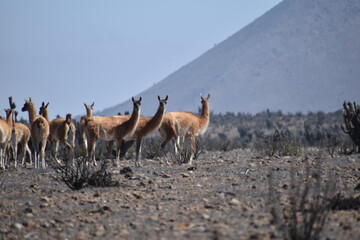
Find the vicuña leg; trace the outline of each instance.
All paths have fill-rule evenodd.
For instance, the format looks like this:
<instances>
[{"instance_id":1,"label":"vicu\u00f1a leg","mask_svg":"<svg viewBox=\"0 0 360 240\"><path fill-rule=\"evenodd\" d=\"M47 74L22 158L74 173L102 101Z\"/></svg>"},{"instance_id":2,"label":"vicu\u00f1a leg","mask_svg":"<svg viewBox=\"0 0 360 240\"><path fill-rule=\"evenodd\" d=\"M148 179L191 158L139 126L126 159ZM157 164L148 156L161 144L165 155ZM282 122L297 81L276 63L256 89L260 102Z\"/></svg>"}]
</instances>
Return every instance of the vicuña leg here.
<instances>
[{"instance_id":1,"label":"vicu\u00f1a leg","mask_svg":"<svg viewBox=\"0 0 360 240\"><path fill-rule=\"evenodd\" d=\"M136 159L135 166L137 167L141 167L140 159L141 157L141 146L142 138L138 138L136 141Z\"/></svg>"}]
</instances>

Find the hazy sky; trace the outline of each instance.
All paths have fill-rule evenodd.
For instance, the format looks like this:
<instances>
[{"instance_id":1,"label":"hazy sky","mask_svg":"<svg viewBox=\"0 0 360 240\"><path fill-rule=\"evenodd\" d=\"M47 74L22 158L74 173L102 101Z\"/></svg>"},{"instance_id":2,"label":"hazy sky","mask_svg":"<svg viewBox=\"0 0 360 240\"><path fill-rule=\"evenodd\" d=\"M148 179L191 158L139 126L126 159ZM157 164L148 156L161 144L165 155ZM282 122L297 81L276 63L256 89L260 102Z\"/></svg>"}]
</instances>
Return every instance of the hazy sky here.
<instances>
[{"instance_id":1,"label":"hazy sky","mask_svg":"<svg viewBox=\"0 0 360 240\"><path fill-rule=\"evenodd\" d=\"M51 120L58 114L64 117L67 112L74 115L85 114L84 102L89 103L95 102L95 111L121 103L156 83L235 33L278 4L282 0L183 0L179 1L171 0L136 1L114 0L101 1L97 0L64 0L60 1L42 0L0 0L0 102L1 116L5 116L3 109L8 107L8 97L12 95L20 113L25 98L32 97L38 110L42 101L49 102L49 112ZM21 113L21 117L28 119L27 114Z\"/></svg>"}]
</instances>

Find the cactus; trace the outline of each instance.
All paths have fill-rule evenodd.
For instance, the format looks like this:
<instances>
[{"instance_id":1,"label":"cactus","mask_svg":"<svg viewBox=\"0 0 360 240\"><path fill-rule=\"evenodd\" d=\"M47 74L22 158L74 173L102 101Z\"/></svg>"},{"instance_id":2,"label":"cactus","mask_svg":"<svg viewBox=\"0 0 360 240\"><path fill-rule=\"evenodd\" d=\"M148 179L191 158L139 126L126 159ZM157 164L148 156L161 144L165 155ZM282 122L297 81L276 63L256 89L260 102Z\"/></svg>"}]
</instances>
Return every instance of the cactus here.
<instances>
[{"instance_id":1,"label":"cactus","mask_svg":"<svg viewBox=\"0 0 360 240\"><path fill-rule=\"evenodd\" d=\"M358 148L359 153L360 151L360 106L355 103L347 102L345 101L343 104L344 111L343 115L344 119L344 124L341 124L341 128L344 132L345 133L349 135L354 143Z\"/></svg>"},{"instance_id":2,"label":"cactus","mask_svg":"<svg viewBox=\"0 0 360 240\"><path fill-rule=\"evenodd\" d=\"M14 110L16 107L16 105L13 101L11 95L9 98L9 104L11 109Z\"/></svg>"}]
</instances>

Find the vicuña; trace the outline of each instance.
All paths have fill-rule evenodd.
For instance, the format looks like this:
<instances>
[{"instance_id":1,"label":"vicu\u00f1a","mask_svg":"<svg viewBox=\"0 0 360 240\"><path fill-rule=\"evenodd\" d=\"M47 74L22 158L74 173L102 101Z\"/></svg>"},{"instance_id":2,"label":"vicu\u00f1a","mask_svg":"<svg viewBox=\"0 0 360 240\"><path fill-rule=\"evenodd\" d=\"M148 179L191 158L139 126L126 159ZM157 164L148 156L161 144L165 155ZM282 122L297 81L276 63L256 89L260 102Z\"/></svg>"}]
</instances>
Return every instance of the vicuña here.
<instances>
[{"instance_id":1,"label":"vicu\u00f1a","mask_svg":"<svg viewBox=\"0 0 360 240\"><path fill-rule=\"evenodd\" d=\"M191 147L191 155L189 161L190 166L193 160L194 154L196 147L196 136L203 134L207 129L210 120L210 116L209 103L210 95L209 93L206 99L201 96L202 111L200 115L195 114L190 112L172 112L165 114L160 130L161 135L166 139L161 143L161 147L163 151L168 142L172 140L174 142L175 150L175 154L177 154L177 149L180 143L180 138L182 138L184 143L185 138L189 138Z\"/></svg>"},{"instance_id":2,"label":"vicu\u00f1a","mask_svg":"<svg viewBox=\"0 0 360 240\"><path fill-rule=\"evenodd\" d=\"M48 139L49 143L50 141L53 156L58 163L62 163L57 157L59 145L59 142L63 143L70 152L71 154L72 162L74 165L75 153L75 143L76 129L75 125L72 120L72 115L67 113L66 118L59 118L53 119L50 123L48 116L48 107L49 103L45 104L43 101L41 106L39 112L49 123L50 127L50 131Z\"/></svg>"},{"instance_id":3,"label":"vicu\u00f1a","mask_svg":"<svg viewBox=\"0 0 360 240\"><path fill-rule=\"evenodd\" d=\"M132 134L135 130L140 118L141 104L142 96L140 99L136 100L132 97L133 105L133 111L131 116L128 115L124 116L107 116L109 117L95 116L89 117L87 116L83 118L84 122L84 130L86 134L87 138L88 148L88 158L93 161L94 164L96 164L95 156L95 152L96 144L97 139L102 139L106 141L111 141L115 140L117 144L116 156L115 165L118 165L120 160L120 154L121 144L123 140L128 134Z\"/></svg>"},{"instance_id":4,"label":"vicu\u00f1a","mask_svg":"<svg viewBox=\"0 0 360 240\"><path fill-rule=\"evenodd\" d=\"M37 116L36 113L35 107L30 97L29 100L25 100L25 103L21 110L24 112L28 110L31 133L32 143L34 150L35 168L40 168L40 162L39 157L41 160L41 168L46 168L45 159L45 152L47 141L47 139L49 135L50 127L48 121L42 116Z\"/></svg>"}]
</instances>

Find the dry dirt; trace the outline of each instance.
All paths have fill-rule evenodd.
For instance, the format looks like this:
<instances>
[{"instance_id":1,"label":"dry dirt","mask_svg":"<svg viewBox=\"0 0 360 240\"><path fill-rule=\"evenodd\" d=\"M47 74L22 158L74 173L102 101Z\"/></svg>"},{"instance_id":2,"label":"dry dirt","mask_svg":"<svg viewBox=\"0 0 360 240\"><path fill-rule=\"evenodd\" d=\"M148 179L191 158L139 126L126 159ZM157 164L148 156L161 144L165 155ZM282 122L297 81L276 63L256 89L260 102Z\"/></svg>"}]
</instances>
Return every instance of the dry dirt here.
<instances>
[{"instance_id":1,"label":"dry dirt","mask_svg":"<svg viewBox=\"0 0 360 240\"><path fill-rule=\"evenodd\" d=\"M122 161L119 168L110 168L115 180L119 181L120 186L101 188L89 187L74 191L67 187L60 179L53 169L40 170L21 166L16 169L12 168L0 172L0 239L213 239L282 239L271 219L268 206L268 172L273 171L275 186L285 203L291 186L290 167L295 165L295 175L304 176L307 163L314 169L317 161L323 160L322 168L324 172L324 180L336 179L336 192L346 196L353 196L360 193L353 188L360 182L360 155L330 157L325 154L309 150L300 157L258 157L256 153L246 150L236 150L228 152L207 152L197 159L193 168L186 165L170 165L160 164L158 160L143 160L143 168L135 168L133 162L129 160ZM322 232L321 239L360 239L360 210L332 210ZM134 172L133 177L127 178L118 170L129 165Z\"/></svg>"}]
</instances>

